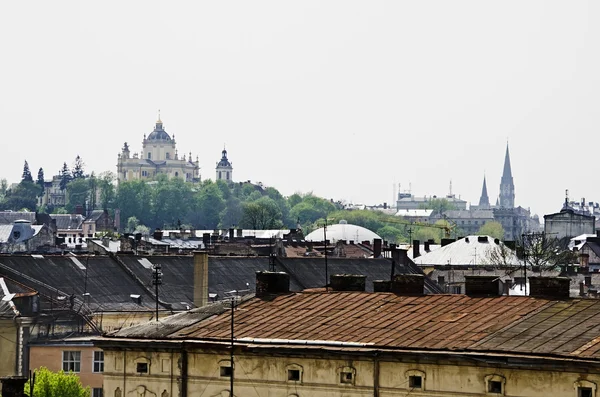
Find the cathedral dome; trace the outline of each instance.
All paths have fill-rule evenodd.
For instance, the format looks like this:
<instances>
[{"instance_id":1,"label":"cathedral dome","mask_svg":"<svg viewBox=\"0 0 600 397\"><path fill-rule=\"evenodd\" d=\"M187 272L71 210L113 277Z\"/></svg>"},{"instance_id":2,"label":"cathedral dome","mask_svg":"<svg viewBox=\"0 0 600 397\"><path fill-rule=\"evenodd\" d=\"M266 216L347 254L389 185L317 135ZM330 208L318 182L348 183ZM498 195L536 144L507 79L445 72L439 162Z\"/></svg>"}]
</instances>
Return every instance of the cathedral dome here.
<instances>
[{"instance_id":1,"label":"cathedral dome","mask_svg":"<svg viewBox=\"0 0 600 397\"><path fill-rule=\"evenodd\" d=\"M222 152L222 157L220 161L218 162L217 167L232 167L232 166L227 157L227 152L224 148Z\"/></svg>"},{"instance_id":2,"label":"cathedral dome","mask_svg":"<svg viewBox=\"0 0 600 397\"><path fill-rule=\"evenodd\" d=\"M172 140L168 133L164 130L162 121L159 119L156 123L155 129L151 132L147 139L150 140L158 140L168 141Z\"/></svg>"}]
</instances>

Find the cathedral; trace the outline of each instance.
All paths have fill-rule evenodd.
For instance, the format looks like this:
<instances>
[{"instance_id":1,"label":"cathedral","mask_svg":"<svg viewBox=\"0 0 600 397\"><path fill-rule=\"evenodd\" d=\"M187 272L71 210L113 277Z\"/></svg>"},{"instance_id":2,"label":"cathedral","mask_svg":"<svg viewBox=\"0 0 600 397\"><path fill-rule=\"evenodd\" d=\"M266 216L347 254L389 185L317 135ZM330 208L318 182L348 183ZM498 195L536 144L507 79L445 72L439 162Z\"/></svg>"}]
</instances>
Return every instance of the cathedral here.
<instances>
[{"instance_id":1,"label":"cathedral","mask_svg":"<svg viewBox=\"0 0 600 397\"><path fill-rule=\"evenodd\" d=\"M144 135L142 142L142 152L131 154L129 146L126 141L118 156L117 169L117 178L119 182L138 180L154 180L158 175L163 174L170 178L176 177L188 182L201 182L199 161L198 157L193 158L192 153L180 155L176 146L175 135L170 136L165 129L160 114L153 130L148 136ZM222 179L231 182L233 170L232 164L227 157L227 151L223 149L221 161L217 162L216 173L216 180Z\"/></svg>"}]
</instances>

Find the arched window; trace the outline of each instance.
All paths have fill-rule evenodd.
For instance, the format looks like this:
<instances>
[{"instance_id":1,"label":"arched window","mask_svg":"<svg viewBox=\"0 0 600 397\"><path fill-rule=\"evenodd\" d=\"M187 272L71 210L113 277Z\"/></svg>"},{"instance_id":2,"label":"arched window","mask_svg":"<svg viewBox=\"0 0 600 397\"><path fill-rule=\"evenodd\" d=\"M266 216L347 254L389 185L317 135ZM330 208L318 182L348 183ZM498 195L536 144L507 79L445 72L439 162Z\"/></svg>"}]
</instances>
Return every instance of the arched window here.
<instances>
[{"instance_id":1,"label":"arched window","mask_svg":"<svg viewBox=\"0 0 600 397\"><path fill-rule=\"evenodd\" d=\"M152 152L148 152L147 154L147 158L150 159L152 158L151 153Z\"/></svg>"},{"instance_id":2,"label":"arched window","mask_svg":"<svg viewBox=\"0 0 600 397\"><path fill-rule=\"evenodd\" d=\"M166 159L169 160L170 160L170 154L168 151L166 154Z\"/></svg>"}]
</instances>

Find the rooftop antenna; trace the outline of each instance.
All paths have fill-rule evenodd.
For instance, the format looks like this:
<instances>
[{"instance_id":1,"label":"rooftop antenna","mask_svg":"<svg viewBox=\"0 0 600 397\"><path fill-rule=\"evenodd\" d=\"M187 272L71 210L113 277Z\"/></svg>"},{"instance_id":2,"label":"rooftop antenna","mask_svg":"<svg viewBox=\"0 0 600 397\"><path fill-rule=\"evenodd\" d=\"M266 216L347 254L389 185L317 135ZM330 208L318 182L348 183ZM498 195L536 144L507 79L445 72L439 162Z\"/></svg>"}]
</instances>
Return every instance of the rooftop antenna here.
<instances>
[{"instance_id":1,"label":"rooftop antenna","mask_svg":"<svg viewBox=\"0 0 600 397\"><path fill-rule=\"evenodd\" d=\"M324 252L325 266L325 276L326 280L325 284L326 292L328 291L328 271L327 252L327 234L326 236L327 228L327 218L325 218L324 229L324 242L325 248Z\"/></svg>"},{"instance_id":2,"label":"rooftop antenna","mask_svg":"<svg viewBox=\"0 0 600 397\"><path fill-rule=\"evenodd\" d=\"M450 179L449 186L449 196L452 196L452 179Z\"/></svg>"}]
</instances>

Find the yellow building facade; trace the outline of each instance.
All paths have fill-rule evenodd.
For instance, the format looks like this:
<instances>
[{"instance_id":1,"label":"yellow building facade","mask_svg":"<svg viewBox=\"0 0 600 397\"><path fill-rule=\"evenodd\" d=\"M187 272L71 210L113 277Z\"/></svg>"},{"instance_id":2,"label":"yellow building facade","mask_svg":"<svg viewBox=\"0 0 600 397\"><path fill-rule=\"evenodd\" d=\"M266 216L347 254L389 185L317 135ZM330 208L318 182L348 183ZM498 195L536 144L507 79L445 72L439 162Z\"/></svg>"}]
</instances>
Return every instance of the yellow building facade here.
<instances>
[{"instance_id":1,"label":"yellow building facade","mask_svg":"<svg viewBox=\"0 0 600 397\"><path fill-rule=\"evenodd\" d=\"M152 132L148 136L144 135L142 143L142 151L139 153L131 153L129 146L126 142L118 156L117 169L117 178L119 182L137 180L152 180L162 173L170 178L176 177L188 182L200 181L200 170L198 158L192 159L192 153L186 154L179 154L176 146L175 135L172 137L167 133L159 116Z\"/></svg>"}]
</instances>

